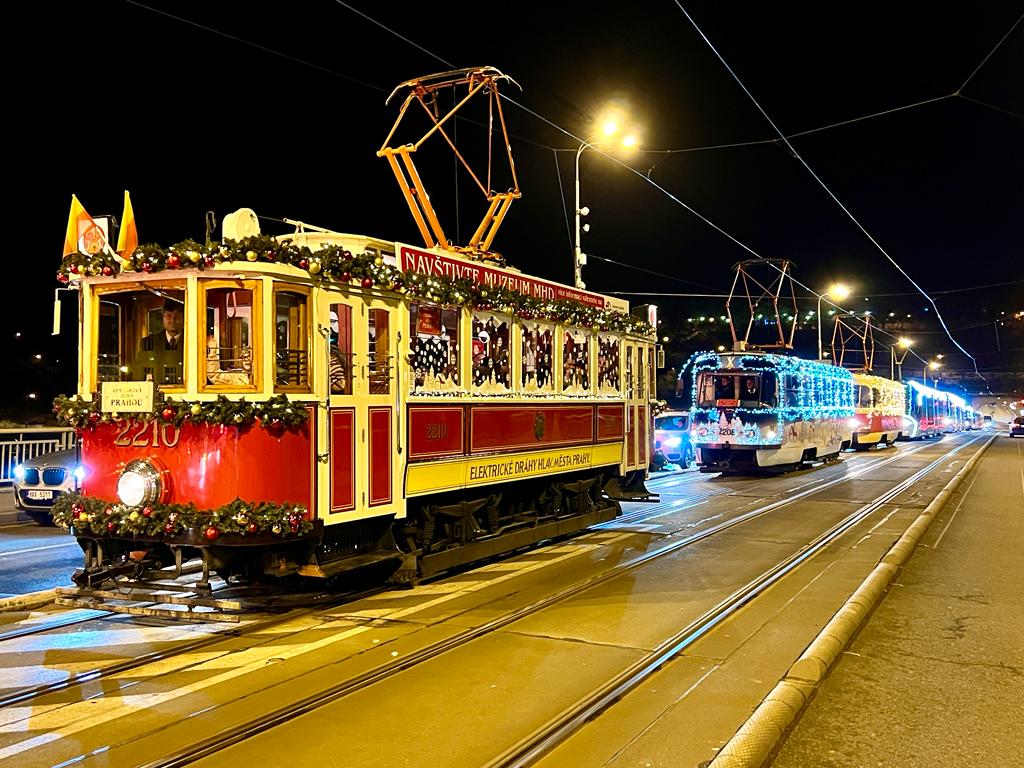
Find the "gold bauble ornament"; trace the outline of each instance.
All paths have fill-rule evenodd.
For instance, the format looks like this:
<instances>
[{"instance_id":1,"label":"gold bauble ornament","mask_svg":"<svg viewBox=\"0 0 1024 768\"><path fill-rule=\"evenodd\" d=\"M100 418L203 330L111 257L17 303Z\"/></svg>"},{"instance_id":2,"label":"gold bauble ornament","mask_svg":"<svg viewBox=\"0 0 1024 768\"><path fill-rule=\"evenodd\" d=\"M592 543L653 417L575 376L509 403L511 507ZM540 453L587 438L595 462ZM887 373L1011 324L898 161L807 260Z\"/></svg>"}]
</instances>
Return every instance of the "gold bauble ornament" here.
<instances>
[{"instance_id":1,"label":"gold bauble ornament","mask_svg":"<svg viewBox=\"0 0 1024 768\"><path fill-rule=\"evenodd\" d=\"M252 250L246 251L246 259L251 262L255 262L258 257L256 252Z\"/></svg>"},{"instance_id":2,"label":"gold bauble ornament","mask_svg":"<svg viewBox=\"0 0 1024 768\"><path fill-rule=\"evenodd\" d=\"M199 253L193 250L188 250L185 254L188 259L193 263L196 263L200 260L201 256Z\"/></svg>"},{"instance_id":3,"label":"gold bauble ornament","mask_svg":"<svg viewBox=\"0 0 1024 768\"><path fill-rule=\"evenodd\" d=\"M312 274L318 274L321 270L321 261L314 260L309 263L308 271Z\"/></svg>"},{"instance_id":4,"label":"gold bauble ornament","mask_svg":"<svg viewBox=\"0 0 1024 768\"><path fill-rule=\"evenodd\" d=\"M191 415L197 416L202 413L202 408L200 404L196 403L191 406L190 411Z\"/></svg>"}]
</instances>

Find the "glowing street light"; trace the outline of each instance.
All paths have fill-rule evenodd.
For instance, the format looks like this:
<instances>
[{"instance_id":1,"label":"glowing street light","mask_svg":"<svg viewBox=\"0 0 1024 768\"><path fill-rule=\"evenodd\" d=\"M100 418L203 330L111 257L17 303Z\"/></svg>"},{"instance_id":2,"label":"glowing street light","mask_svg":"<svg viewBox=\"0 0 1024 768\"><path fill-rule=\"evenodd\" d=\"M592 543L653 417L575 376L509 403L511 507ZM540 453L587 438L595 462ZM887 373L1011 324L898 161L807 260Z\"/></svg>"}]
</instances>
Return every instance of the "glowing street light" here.
<instances>
[{"instance_id":1,"label":"glowing street light","mask_svg":"<svg viewBox=\"0 0 1024 768\"><path fill-rule=\"evenodd\" d=\"M605 143L619 132L619 121L614 119L607 119L602 123L600 132L604 140L593 141L593 138L582 142L576 152L574 180L575 192L575 236L574 259L574 285L578 290L586 287L582 279L582 268L586 263L586 257L581 248L581 231L589 231L589 224L581 225L581 218L586 216L591 212L587 206L581 206L580 199L580 158L585 149L594 147ZM618 144L624 149L629 150L635 149L638 144L638 138L632 134L627 134L619 140Z\"/></svg>"},{"instance_id":2,"label":"glowing street light","mask_svg":"<svg viewBox=\"0 0 1024 768\"><path fill-rule=\"evenodd\" d=\"M913 344L913 340L906 337L900 337L894 345L890 347L891 357L891 378L899 382L902 378L902 364L911 347ZM902 350L898 354L897 350ZM897 374L897 366L899 367Z\"/></svg>"},{"instance_id":3,"label":"glowing street light","mask_svg":"<svg viewBox=\"0 0 1024 768\"><path fill-rule=\"evenodd\" d=\"M818 339L818 361L823 360L822 332L821 313L821 302L827 296L831 297L840 301L844 300L851 294L851 289L843 283L835 283L829 287L826 291L819 295L816 315L817 319Z\"/></svg>"}]
</instances>

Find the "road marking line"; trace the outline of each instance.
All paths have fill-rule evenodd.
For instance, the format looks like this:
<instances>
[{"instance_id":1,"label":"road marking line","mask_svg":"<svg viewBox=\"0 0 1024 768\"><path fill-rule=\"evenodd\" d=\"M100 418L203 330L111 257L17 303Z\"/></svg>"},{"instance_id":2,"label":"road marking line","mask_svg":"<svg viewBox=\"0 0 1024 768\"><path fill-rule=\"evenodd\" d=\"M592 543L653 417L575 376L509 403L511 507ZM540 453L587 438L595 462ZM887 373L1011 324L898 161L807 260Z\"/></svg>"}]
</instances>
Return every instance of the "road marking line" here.
<instances>
[{"instance_id":1,"label":"road marking line","mask_svg":"<svg viewBox=\"0 0 1024 768\"><path fill-rule=\"evenodd\" d=\"M931 547L933 550L937 550L942 539L966 500L970 491L977 479L978 474L975 474L963 495L961 499L944 528L943 528L935 542Z\"/></svg>"},{"instance_id":2,"label":"road marking line","mask_svg":"<svg viewBox=\"0 0 1024 768\"><path fill-rule=\"evenodd\" d=\"M45 546L6 552L0 550L0 555L8 556L24 554L52 549L65 547L73 545L77 546L77 541L72 541L59 544Z\"/></svg>"}]
</instances>

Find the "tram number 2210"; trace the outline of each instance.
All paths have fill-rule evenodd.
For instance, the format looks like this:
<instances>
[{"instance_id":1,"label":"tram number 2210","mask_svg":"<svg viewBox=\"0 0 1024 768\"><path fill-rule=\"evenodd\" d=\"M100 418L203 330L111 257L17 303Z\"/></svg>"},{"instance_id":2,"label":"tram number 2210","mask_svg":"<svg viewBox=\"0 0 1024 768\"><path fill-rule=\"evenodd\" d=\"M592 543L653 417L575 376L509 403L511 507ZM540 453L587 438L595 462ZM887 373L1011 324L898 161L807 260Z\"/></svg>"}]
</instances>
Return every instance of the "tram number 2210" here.
<instances>
[{"instance_id":1,"label":"tram number 2210","mask_svg":"<svg viewBox=\"0 0 1024 768\"><path fill-rule=\"evenodd\" d=\"M180 429L172 423L166 422L159 422L155 419L131 419L123 420L114 441L115 445L125 447L164 447L171 448L176 446L180 439Z\"/></svg>"}]
</instances>

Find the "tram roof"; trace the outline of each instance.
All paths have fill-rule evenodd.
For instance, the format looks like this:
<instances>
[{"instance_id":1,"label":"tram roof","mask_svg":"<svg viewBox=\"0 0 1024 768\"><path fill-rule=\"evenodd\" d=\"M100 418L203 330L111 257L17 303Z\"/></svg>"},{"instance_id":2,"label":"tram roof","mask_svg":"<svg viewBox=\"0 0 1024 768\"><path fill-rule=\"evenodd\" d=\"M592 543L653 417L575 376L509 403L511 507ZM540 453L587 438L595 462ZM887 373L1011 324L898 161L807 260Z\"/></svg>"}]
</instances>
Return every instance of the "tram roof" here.
<instances>
[{"instance_id":1,"label":"tram roof","mask_svg":"<svg viewBox=\"0 0 1024 768\"><path fill-rule=\"evenodd\" d=\"M828 362L808 360L792 355L758 351L717 352L709 351L697 355L693 361L695 366L699 365L716 370L738 370L755 372L768 369L796 372L805 371L833 377L853 380L853 374L847 369ZM707 365L713 361L714 365Z\"/></svg>"}]
</instances>

